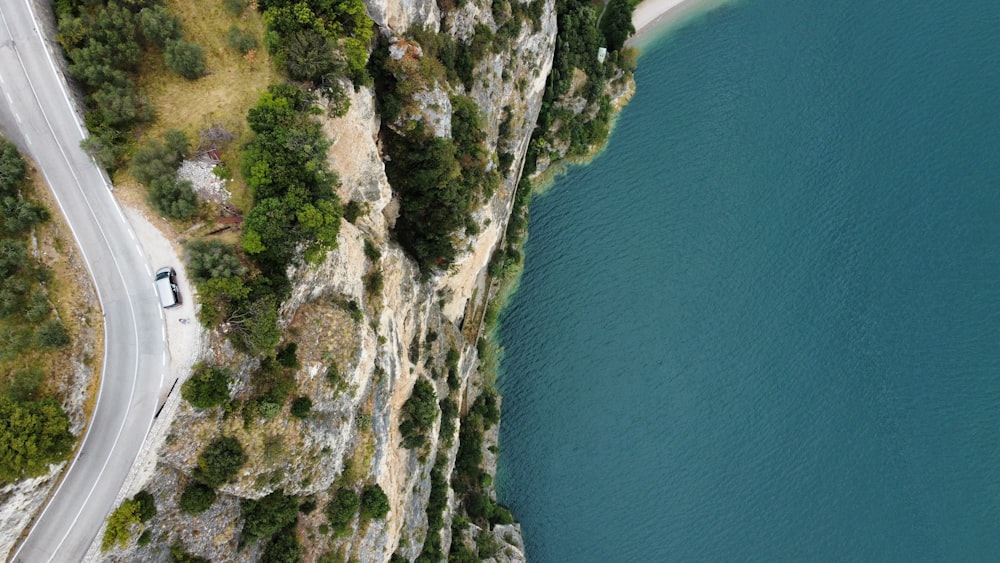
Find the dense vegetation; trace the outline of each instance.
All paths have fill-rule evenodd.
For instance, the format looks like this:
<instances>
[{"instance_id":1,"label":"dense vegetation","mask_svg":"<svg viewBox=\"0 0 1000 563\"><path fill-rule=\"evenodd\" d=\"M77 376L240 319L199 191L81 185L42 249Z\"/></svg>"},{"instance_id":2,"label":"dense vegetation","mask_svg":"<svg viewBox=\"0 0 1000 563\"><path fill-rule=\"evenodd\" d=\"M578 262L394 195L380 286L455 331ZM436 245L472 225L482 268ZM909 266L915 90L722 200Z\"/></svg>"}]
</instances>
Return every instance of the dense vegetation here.
<instances>
[{"instance_id":1,"label":"dense vegetation","mask_svg":"<svg viewBox=\"0 0 1000 563\"><path fill-rule=\"evenodd\" d=\"M494 192L500 181L499 173L494 169L487 173L489 157L485 150L485 134L480 113L474 102L466 96L452 96L452 138L436 137L424 128L422 122L415 122L410 130L402 135L390 127L382 127L386 151L392 158L386 165L386 174L401 199L400 214L396 224L396 237L424 271L447 267L455 259L457 231L463 228L474 233L478 229L472 218L472 211Z\"/></svg>"},{"instance_id":2,"label":"dense vegetation","mask_svg":"<svg viewBox=\"0 0 1000 563\"><path fill-rule=\"evenodd\" d=\"M230 481L245 463L247 458L242 445L237 439L230 437L221 437L216 439L207 446L197 460L197 466L193 473L194 477L203 483L212 487L218 487Z\"/></svg>"},{"instance_id":3,"label":"dense vegetation","mask_svg":"<svg viewBox=\"0 0 1000 563\"><path fill-rule=\"evenodd\" d=\"M132 527L140 522L140 502L133 500L126 500L108 516L105 531L102 539L101 550L106 551L113 547L125 547L131 535Z\"/></svg>"},{"instance_id":4,"label":"dense vegetation","mask_svg":"<svg viewBox=\"0 0 1000 563\"><path fill-rule=\"evenodd\" d=\"M360 510L361 518L370 519L383 519L388 513L390 509L387 496L381 487L377 484L365 485L361 495Z\"/></svg>"},{"instance_id":5,"label":"dense vegetation","mask_svg":"<svg viewBox=\"0 0 1000 563\"><path fill-rule=\"evenodd\" d=\"M200 364L194 367L192 375L181 387L182 397L195 407L200 408L211 408L222 404L229 399L229 386L231 382L229 369L204 364Z\"/></svg>"},{"instance_id":6,"label":"dense vegetation","mask_svg":"<svg viewBox=\"0 0 1000 563\"><path fill-rule=\"evenodd\" d=\"M0 460L0 484L45 474L49 464L66 460L76 439L69 431L69 420L61 405L53 398L42 394L43 371L31 360L41 352L67 345L70 339L68 333L54 312L47 287L52 275L49 269L34 258L28 250L34 227L49 219L49 212L45 207L24 196L28 178L27 164L13 144L0 137L0 205L3 211L0 226L0 360L12 368L0 381Z\"/></svg>"},{"instance_id":7,"label":"dense vegetation","mask_svg":"<svg viewBox=\"0 0 1000 563\"><path fill-rule=\"evenodd\" d=\"M245 538L256 539L268 537L296 522L299 506L296 497L284 495L283 491L277 490L258 500L245 499L241 502L241 506L244 522L242 533Z\"/></svg>"},{"instance_id":8,"label":"dense vegetation","mask_svg":"<svg viewBox=\"0 0 1000 563\"><path fill-rule=\"evenodd\" d=\"M294 80L311 82L316 85L328 84L346 73L355 83L364 84L370 82L366 70L369 46L374 33L374 24L368 17L363 0L259 0L257 4L264 16L268 31L265 40L265 45Z\"/></svg>"},{"instance_id":9,"label":"dense vegetation","mask_svg":"<svg viewBox=\"0 0 1000 563\"><path fill-rule=\"evenodd\" d=\"M59 40L70 62L69 71L84 89L87 110L85 120L91 136L84 145L100 164L110 169L120 165L128 144L128 133L133 126L151 119L154 112L135 83L145 52L162 50L168 67L186 78L193 79L204 73L204 54L199 46L184 40L179 19L164 7L161 0L56 0L55 7L59 28Z\"/></svg>"},{"instance_id":10,"label":"dense vegetation","mask_svg":"<svg viewBox=\"0 0 1000 563\"><path fill-rule=\"evenodd\" d=\"M427 437L437 417L438 409L436 396L433 384L428 380L421 378L416 381L411 395L403 405L400 426L404 447L411 449L418 448L427 443Z\"/></svg>"},{"instance_id":11,"label":"dense vegetation","mask_svg":"<svg viewBox=\"0 0 1000 563\"><path fill-rule=\"evenodd\" d=\"M552 70L548 78L535 133L526 158L525 177L534 172L538 156L547 153L556 142L568 144L567 156L581 156L604 143L609 133L612 114L611 101L605 90L608 80L620 72L628 76L634 67L634 52L623 46L624 42L634 31L630 19L636 0L613 0L609 2L603 18L598 26L594 5L584 0L557 0L556 5L558 30ZM566 106L556 103L568 94L582 97L588 106L583 115L578 115ZM576 69L586 74L586 80L576 91L570 92ZM598 49L603 46L609 50L604 64L597 61Z\"/></svg>"},{"instance_id":12,"label":"dense vegetation","mask_svg":"<svg viewBox=\"0 0 1000 563\"><path fill-rule=\"evenodd\" d=\"M492 478L482 467L483 436L488 429L499 422L500 413L496 395L492 389L486 389L477 398L461 426L459 447L455 464L455 474L452 483L456 493L461 499L469 517L480 526L511 523L515 520L509 510L496 503L487 493L485 489L492 484Z\"/></svg>"},{"instance_id":13,"label":"dense vegetation","mask_svg":"<svg viewBox=\"0 0 1000 563\"><path fill-rule=\"evenodd\" d=\"M244 151L243 172L254 199L254 204L247 215L242 243L244 250L255 258L263 271L272 275L283 274L297 243L304 243L306 259L318 259L323 251L335 248L342 211L334 189L338 182L337 176L329 168L326 154L329 144L318 122L310 118L310 108L313 101L308 94L293 85L271 86L248 115L247 120L254 136Z\"/></svg>"},{"instance_id":14,"label":"dense vegetation","mask_svg":"<svg viewBox=\"0 0 1000 563\"><path fill-rule=\"evenodd\" d=\"M333 495L327 505L325 511L328 521L335 535L340 534L346 531L360 508L360 498L354 490L346 487L340 487Z\"/></svg>"},{"instance_id":15,"label":"dense vegetation","mask_svg":"<svg viewBox=\"0 0 1000 563\"><path fill-rule=\"evenodd\" d=\"M187 514L196 515L208 510L215 501L217 496L215 489L202 483L193 482L184 489L181 495L179 502L179 507L181 511Z\"/></svg>"},{"instance_id":16,"label":"dense vegetation","mask_svg":"<svg viewBox=\"0 0 1000 563\"><path fill-rule=\"evenodd\" d=\"M639 0L609 0L600 23L600 29L604 36L606 47L609 52L620 51L624 46L626 40L636 32L632 22L632 13Z\"/></svg>"}]
</instances>

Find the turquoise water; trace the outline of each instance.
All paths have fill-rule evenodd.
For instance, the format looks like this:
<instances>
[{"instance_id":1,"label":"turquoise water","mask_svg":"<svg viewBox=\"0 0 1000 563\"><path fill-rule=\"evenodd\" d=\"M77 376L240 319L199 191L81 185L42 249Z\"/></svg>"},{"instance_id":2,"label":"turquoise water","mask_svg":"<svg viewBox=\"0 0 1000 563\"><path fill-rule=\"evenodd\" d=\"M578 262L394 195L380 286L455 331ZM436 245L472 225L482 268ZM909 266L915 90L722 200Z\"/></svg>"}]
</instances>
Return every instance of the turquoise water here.
<instances>
[{"instance_id":1,"label":"turquoise water","mask_svg":"<svg viewBox=\"0 0 1000 563\"><path fill-rule=\"evenodd\" d=\"M505 398L501 431L500 496L521 521L531 562L670 561L983 561L1000 559L1000 44L1000 9L995 0L948 2L747 0L704 16L657 42L640 60L637 95L621 116L607 150L589 166L574 169L534 202L523 282L500 324L505 353L499 385Z\"/></svg>"}]
</instances>

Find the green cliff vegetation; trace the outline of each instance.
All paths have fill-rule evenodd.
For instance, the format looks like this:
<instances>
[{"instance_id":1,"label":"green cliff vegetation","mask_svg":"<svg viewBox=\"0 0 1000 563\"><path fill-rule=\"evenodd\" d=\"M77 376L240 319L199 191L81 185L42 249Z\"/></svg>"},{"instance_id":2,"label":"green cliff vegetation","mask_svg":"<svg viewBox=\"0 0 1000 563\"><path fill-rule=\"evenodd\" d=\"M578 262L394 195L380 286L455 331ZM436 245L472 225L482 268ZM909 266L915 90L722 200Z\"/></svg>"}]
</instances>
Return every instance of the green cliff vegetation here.
<instances>
[{"instance_id":1,"label":"green cliff vegetation","mask_svg":"<svg viewBox=\"0 0 1000 563\"><path fill-rule=\"evenodd\" d=\"M53 304L53 273L30 249L39 227L49 220L50 214L46 207L29 197L32 191L27 164L11 141L0 138L0 205L3 211L0 227L0 375L0 480L4 484L44 474L51 464L68 459L76 439L69 431L69 420L61 405L48 389L58 387L55 379L63 377L54 368L65 363L71 338Z\"/></svg>"},{"instance_id":2,"label":"green cliff vegetation","mask_svg":"<svg viewBox=\"0 0 1000 563\"><path fill-rule=\"evenodd\" d=\"M136 83L147 52L160 52L168 67L179 75L191 80L199 78L205 71L205 54L199 45L183 39L183 31L179 18L164 7L160 0L105 1L101 0L56 0L55 7L59 28L59 40L70 63L69 73L83 86L87 110L85 120L91 135L83 145L99 163L110 170L122 165L130 140L130 131L134 126L151 120L154 115L153 108Z\"/></svg>"},{"instance_id":3,"label":"green cliff vegetation","mask_svg":"<svg viewBox=\"0 0 1000 563\"><path fill-rule=\"evenodd\" d=\"M401 199L400 212L395 228L395 235L400 244L417 262L424 272L448 268L456 254L456 234L463 228L468 235L479 232L471 213L494 193L501 179L485 147L486 134L480 109L470 97L459 94L451 94L451 137L439 137L425 127L423 121L411 116L419 107L413 96L435 86L444 86L461 78L447 63L466 53L447 35L418 30L413 36L427 45L427 49L415 64L406 57L396 60L388 55L388 44L381 44L373 54L371 67L376 78L376 93L384 118L381 132L386 152L390 157L386 163L386 175ZM473 65L485 52L484 46L481 52L471 48L468 52Z\"/></svg>"}]
</instances>

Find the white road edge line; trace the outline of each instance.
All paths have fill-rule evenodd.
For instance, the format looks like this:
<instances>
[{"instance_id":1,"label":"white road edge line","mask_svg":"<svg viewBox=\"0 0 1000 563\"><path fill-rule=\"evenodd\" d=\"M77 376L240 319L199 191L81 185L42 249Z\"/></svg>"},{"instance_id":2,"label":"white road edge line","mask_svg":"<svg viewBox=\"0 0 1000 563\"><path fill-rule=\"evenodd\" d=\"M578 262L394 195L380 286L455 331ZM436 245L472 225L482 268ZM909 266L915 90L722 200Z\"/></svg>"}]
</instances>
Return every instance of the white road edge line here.
<instances>
[{"instance_id":1,"label":"white road edge line","mask_svg":"<svg viewBox=\"0 0 1000 563\"><path fill-rule=\"evenodd\" d=\"M95 221L97 220L97 216L92 207L84 189L60 143L54 130L45 113L37 93L29 78L28 83L40 113L45 121L47 126L55 141L64 160L69 166L69 170L75 181ZM135 337L135 366L133 375L132 386L130 393L130 399L127 404L123 419L111 448L111 453L116 448L129 415L131 408L132 400L135 394L135 387L138 375L139 359L139 352L138 329L134 308L131 300L128 300L129 306L132 313L133 326ZM97 398L91 420L96 417L100 403L100 399L106 379L105 374L108 347L105 344L104 357L102 364L102 375ZM63 479L39 516L35 523L29 531L28 537L38 523L41 522L52 503L67 480ZM54 559L56 554L63 544L75 525L83 511L83 506L75 516L69 528L54 550L52 555L48 561L50 562ZM84 507L87 504L102 476L111 458L110 454L104 462L96 480L87 495L84 502ZM79 238L69 221L67 220L81 253L84 257L87 268L95 282L95 288L97 287L96 278L93 274ZM127 285L122 271L112 251L111 256L123 285ZM82 451L88 441L93 425L88 425L87 430L80 446L80 451ZM3 15L2 10L0 10L0 20L10 36L13 37L6 19ZM26 78L28 75L27 71L19 52L15 50L16 56ZM111 250L110 242L100 225L100 221L97 221L97 226L102 235L109 250ZM57 202L64 216L66 216L65 209L58 195L53 190L53 195ZM80 456L76 456L66 471L66 476L70 473L78 460ZM11 559L14 561L25 544L23 540ZM49 61L51 67L55 72L55 68L47 49L46 50L46 57ZM33 19L37 21L31 8L29 0L25 0ZM96 291L103 310L105 310L102 297L101 299L100 291ZM36 27L36 31L42 42L43 48L45 44L40 32ZM105 340L107 344L107 323L104 324ZM82 129L78 121L74 119L78 129L82 133ZM47 176L43 169L43 174L46 178L46 182L52 185ZM65 90L62 90L68 104L70 100L66 96ZM149 426L153 425L151 416ZM55 76L60 76L56 71ZM72 109L72 103L69 107ZM72 112L75 117L75 111ZM30 145L30 139L27 138ZM149 430L147 427L147 435Z\"/></svg>"}]
</instances>

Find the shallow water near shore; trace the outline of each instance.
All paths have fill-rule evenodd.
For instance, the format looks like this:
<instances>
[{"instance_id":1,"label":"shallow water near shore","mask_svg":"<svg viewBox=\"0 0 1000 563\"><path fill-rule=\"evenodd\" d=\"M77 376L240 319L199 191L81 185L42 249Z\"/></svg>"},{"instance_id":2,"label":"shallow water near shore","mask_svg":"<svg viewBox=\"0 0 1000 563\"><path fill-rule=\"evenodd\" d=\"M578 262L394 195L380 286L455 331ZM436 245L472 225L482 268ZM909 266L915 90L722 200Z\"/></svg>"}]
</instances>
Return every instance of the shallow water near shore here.
<instances>
[{"instance_id":1,"label":"shallow water near shore","mask_svg":"<svg viewBox=\"0 0 1000 563\"><path fill-rule=\"evenodd\" d=\"M523 525L529 562L720 561L994 560L1000 552L1000 46L1000 14L993 0L927 5L900 2L745 0L714 11L647 47L637 72L638 92L620 117L607 149L588 166L573 169L534 203L523 279L499 326L505 354L498 384L504 396L498 489Z\"/></svg>"}]
</instances>

